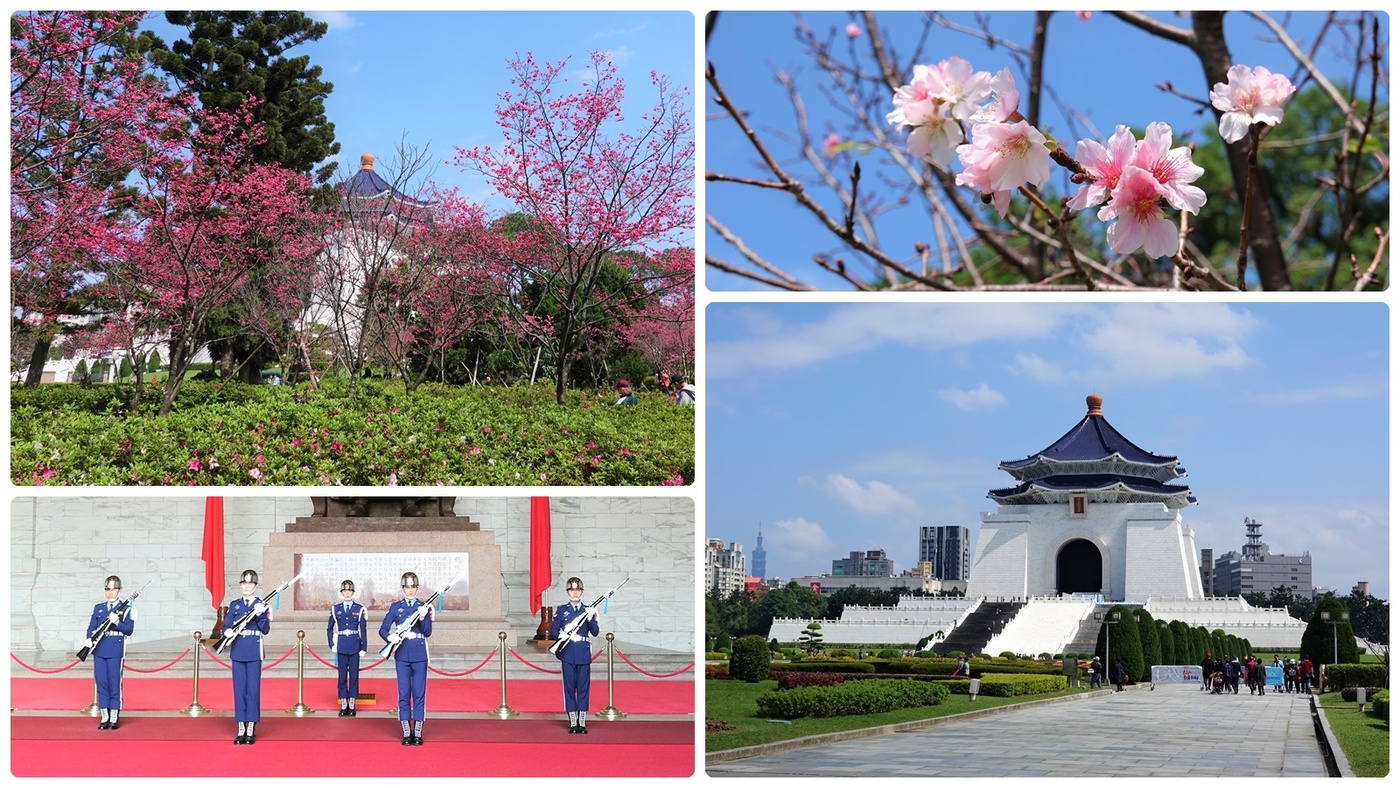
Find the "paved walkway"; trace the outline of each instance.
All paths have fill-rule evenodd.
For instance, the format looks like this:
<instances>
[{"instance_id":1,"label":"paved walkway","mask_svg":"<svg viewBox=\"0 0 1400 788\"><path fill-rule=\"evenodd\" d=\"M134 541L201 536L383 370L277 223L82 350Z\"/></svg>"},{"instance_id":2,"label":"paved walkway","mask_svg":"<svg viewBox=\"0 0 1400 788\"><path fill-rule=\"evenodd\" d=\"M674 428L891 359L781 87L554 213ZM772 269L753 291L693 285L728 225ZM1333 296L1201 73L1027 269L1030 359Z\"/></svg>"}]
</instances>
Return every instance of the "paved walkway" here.
<instances>
[{"instance_id":1,"label":"paved walkway","mask_svg":"<svg viewBox=\"0 0 1400 788\"><path fill-rule=\"evenodd\" d=\"M1152 692L1145 686L1103 696L1041 706L935 725L923 730L891 734L710 765L706 770L711 776L914 777L1327 777L1306 696L1270 693L1262 697L1248 694L1211 696L1185 685L1162 685Z\"/></svg>"}]
</instances>

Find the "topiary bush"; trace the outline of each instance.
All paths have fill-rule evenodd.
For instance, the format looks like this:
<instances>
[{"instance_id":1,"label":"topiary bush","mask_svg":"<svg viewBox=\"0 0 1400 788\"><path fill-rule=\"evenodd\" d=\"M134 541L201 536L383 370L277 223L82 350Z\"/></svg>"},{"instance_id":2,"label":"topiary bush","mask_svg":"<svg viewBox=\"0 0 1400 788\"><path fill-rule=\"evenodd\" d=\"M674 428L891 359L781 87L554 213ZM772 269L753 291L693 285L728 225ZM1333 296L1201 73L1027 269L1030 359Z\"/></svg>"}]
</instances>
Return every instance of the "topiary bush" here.
<instances>
[{"instance_id":1,"label":"topiary bush","mask_svg":"<svg viewBox=\"0 0 1400 788\"><path fill-rule=\"evenodd\" d=\"M880 679L847 683L826 687L810 687L765 693L756 700L760 716L783 719L874 714L906 708L939 705L949 696L949 689L942 683L892 679Z\"/></svg>"},{"instance_id":2,"label":"topiary bush","mask_svg":"<svg viewBox=\"0 0 1400 788\"><path fill-rule=\"evenodd\" d=\"M979 694L995 697L1009 697L1050 693L1065 689L1067 685L1066 677L1062 675L998 674L989 674L981 677Z\"/></svg>"},{"instance_id":3,"label":"topiary bush","mask_svg":"<svg viewBox=\"0 0 1400 788\"><path fill-rule=\"evenodd\" d=\"M734 679L754 683L765 680L769 677L770 655L767 640L761 636L754 635L741 638L735 642L733 654L730 659L729 672Z\"/></svg>"},{"instance_id":4,"label":"topiary bush","mask_svg":"<svg viewBox=\"0 0 1400 788\"><path fill-rule=\"evenodd\" d=\"M1358 690L1364 688L1356 686L1350 686L1341 690L1340 695L1341 699L1345 702L1353 703L1357 702ZM1366 697L1369 699L1384 691L1381 687L1364 687L1365 691Z\"/></svg>"},{"instance_id":5,"label":"topiary bush","mask_svg":"<svg viewBox=\"0 0 1400 788\"><path fill-rule=\"evenodd\" d=\"M1385 721L1388 726L1389 716L1389 695L1388 690L1382 690L1376 694L1372 702L1372 712Z\"/></svg>"},{"instance_id":6,"label":"topiary bush","mask_svg":"<svg viewBox=\"0 0 1400 788\"><path fill-rule=\"evenodd\" d=\"M1324 676L1326 691L1335 691L1349 687L1366 686L1388 688L1388 678L1384 664L1335 664L1327 666Z\"/></svg>"},{"instance_id":7,"label":"topiary bush","mask_svg":"<svg viewBox=\"0 0 1400 788\"><path fill-rule=\"evenodd\" d=\"M805 687L817 687L830 686L844 682L846 678L845 674L802 671L783 671L777 673L777 689L782 690L787 690Z\"/></svg>"},{"instance_id":8,"label":"topiary bush","mask_svg":"<svg viewBox=\"0 0 1400 788\"><path fill-rule=\"evenodd\" d=\"M899 651L895 649L883 649L878 652L876 656L882 659L892 659L899 658L901 655Z\"/></svg>"}]
</instances>

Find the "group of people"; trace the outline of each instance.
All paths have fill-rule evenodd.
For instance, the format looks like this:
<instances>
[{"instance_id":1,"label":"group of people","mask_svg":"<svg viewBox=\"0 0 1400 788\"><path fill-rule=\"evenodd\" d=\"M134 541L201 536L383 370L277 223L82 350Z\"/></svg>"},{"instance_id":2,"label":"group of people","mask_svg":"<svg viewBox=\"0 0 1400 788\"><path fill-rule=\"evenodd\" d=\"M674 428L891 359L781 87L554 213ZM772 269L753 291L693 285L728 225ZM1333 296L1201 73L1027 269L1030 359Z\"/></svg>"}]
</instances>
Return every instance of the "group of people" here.
<instances>
[{"instance_id":1,"label":"group of people","mask_svg":"<svg viewBox=\"0 0 1400 788\"><path fill-rule=\"evenodd\" d=\"M675 404L686 406L695 406L697 399L697 393L693 384L683 375L678 375L673 378L662 369L657 374L658 387L663 394L670 396ZM619 396L614 405L635 405L639 402L632 390L631 382L626 379L620 379L615 386Z\"/></svg>"},{"instance_id":2,"label":"group of people","mask_svg":"<svg viewBox=\"0 0 1400 788\"><path fill-rule=\"evenodd\" d=\"M419 579L414 572L405 572L400 579L403 596L390 605L379 628L379 637L387 643L395 662L398 696L398 717L404 746L423 745L428 656L427 639L432 636L435 611L431 602L418 601ZM234 745L253 745L260 716L261 671L265 653L263 639L271 630L271 608L257 595L258 573L249 569L240 575L240 596L229 603L223 622L222 637L231 641L229 649L237 732ZM122 705L121 678L126 639L133 634L137 615L129 600L118 601L123 585L115 574L104 581L104 601L93 608L84 646L92 651L101 730L118 729ZM589 638L598 636L597 608L582 604L583 582L576 576L565 581L569 603L559 606L552 619L551 638L556 640L566 631L567 642L558 653L563 666L564 705L571 734L586 734L586 717L589 706L591 653ZM354 600L356 584L348 579L339 584L343 602L333 606L327 621L327 639L337 667L336 684L341 716L355 717L360 659L367 654L368 608ZM581 616L588 617L582 624L569 628L569 622Z\"/></svg>"},{"instance_id":3,"label":"group of people","mask_svg":"<svg viewBox=\"0 0 1400 788\"><path fill-rule=\"evenodd\" d=\"M1095 655L1087 669L1091 689L1102 688L1106 683L1113 682L1116 687L1115 691L1120 692L1124 691L1124 686L1128 681L1128 672L1124 666L1121 658L1116 660L1111 673L1105 673L1104 665L1100 657Z\"/></svg>"},{"instance_id":4,"label":"group of people","mask_svg":"<svg viewBox=\"0 0 1400 788\"><path fill-rule=\"evenodd\" d=\"M1282 683L1274 683L1274 692L1279 693L1311 693L1314 665L1309 659L1296 660L1292 659L1282 660L1275 654L1271 663L1267 663L1250 655L1243 664L1234 656L1214 657L1208 652L1202 662L1202 689L1213 694L1239 694L1240 678L1244 678L1251 695L1263 696L1268 689L1268 667L1276 668L1282 674Z\"/></svg>"}]
</instances>

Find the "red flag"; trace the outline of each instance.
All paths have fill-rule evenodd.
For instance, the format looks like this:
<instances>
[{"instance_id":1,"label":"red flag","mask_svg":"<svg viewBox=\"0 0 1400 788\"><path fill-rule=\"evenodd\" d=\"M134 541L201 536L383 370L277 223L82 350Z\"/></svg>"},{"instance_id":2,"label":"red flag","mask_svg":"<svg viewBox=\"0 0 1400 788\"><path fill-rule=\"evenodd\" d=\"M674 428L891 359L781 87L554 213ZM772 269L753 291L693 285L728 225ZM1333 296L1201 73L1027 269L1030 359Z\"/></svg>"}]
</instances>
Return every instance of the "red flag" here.
<instances>
[{"instance_id":1,"label":"red flag","mask_svg":"<svg viewBox=\"0 0 1400 788\"><path fill-rule=\"evenodd\" d=\"M206 503L202 551L200 556L206 565L206 587L211 595L211 604L214 609L219 609L225 592L223 499L219 497L206 497Z\"/></svg>"},{"instance_id":2,"label":"red flag","mask_svg":"<svg viewBox=\"0 0 1400 788\"><path fill-rule=\"evenodd\" d=\"M550 559L551 543L550 503L549 497L531 497L530 502L530 556L529 595L532 611L538 612L542 605L542 594L552 583L552 572Z\"/></svg>"}]
</instances>

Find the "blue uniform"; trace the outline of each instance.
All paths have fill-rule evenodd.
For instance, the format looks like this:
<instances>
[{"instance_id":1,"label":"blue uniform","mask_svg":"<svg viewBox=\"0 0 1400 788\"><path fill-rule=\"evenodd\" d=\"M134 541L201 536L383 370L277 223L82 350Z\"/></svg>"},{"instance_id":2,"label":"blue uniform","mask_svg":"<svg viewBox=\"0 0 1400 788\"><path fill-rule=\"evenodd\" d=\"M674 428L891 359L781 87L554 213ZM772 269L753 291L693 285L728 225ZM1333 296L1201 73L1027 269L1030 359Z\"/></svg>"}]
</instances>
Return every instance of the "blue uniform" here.
<instances>
[{"instance_id":1,"label":"blue uniform","mask_svg":"<svg viewBox=\"0 0 1400 788\"><path fill-rule=\"evenodd\" d=\"M598 636L600 630L596 617L582 624L576 632L583 640L569 643L560 650L559 657L561 661L565 711L569 713L578 712L587 712L589 708L589 694L591 681L590 670L592 654L588 636ZM553 616L550 634L551 639L558 639L562 631L573 619L587 614L586 607L581 603L577 605L570 603L559 606Z\"/></svg>"},{"instance_id":2,"label":"blue uniform","mask_svg":"<svg viewBox=\"0 0 1400 788\"><path fill-rule=\"evenodd\" d=\"M128 604L117 623L108 628L106 634L92 649L94 675L98 698L98 709L121 709L121 674L126 637L133 634L136 614ZM115 600L95 605L85 637L90 640L120 603Z\"/></svg>"},{"instance_id":3,"label":"blue uniform","mask_svg":"<svg viewBox=\"0 0 1400 788\"><path fill-rule=\"evenodd\" d=\"M362 604L351 601L335 605L330 612L327 631L328 647L336 654L337 674L337 697L341 699L352 699L358 696L358 678L361 652L367 649L367 610Z\"/></svg>"},{"instance_id":4,"label":"blue uniform","mask_svg":"<svg viewBox=\"0 0 1400 788\"><path fill-rule=\"evenodd\" d=\"M233 689L236 722L256 722L260 720L260 686L262 662L264 655L262 637L270 631L270 609L253 618L228 649L232 666ZM225 630L230 629L261 600L255 596L249 599L237 598L230 603L223 624Z\"/></svg>"},{"instance_id":5,"label":"blue uniform","mask_svg":"<svg viewBox=\"0 0 1400 788\"><path fill-rule=\"evenodd\" d=\"M432 633L432 620L426 613L403 635L404 639L394 653L399 701L399 721L423 721L424 715L427 668L429 655L426 640ZM389 608L379 630L379 636L387 642L389 635L414 614L423 604L417 600L405 598L394 602Z\"/></svg>"}]
</instances>

